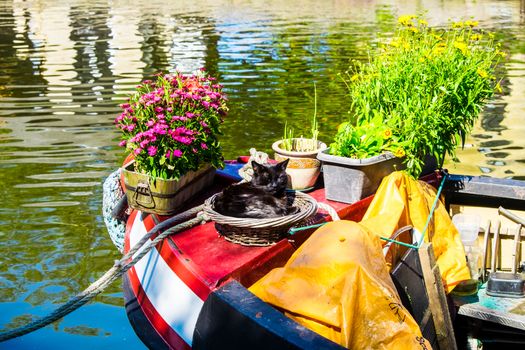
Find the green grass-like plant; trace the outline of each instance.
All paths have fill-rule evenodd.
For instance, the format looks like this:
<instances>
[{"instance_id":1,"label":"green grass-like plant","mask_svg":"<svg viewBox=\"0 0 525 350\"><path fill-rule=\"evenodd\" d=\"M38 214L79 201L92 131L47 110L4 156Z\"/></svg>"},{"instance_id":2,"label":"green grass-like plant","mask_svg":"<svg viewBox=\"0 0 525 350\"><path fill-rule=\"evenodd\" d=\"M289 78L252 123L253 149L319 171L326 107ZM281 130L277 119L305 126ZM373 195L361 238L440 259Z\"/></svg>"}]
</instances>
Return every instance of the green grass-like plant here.
<instances>
[{"instance_id":1,"label":"green grass-like plant","mask_svg":"<svg viewBox=\"0 0 525 350\"><path fill-rule=\"evenodd\" d=\"M426 155L434 155L441 167L447 154L455 159L457 145L463 145L484 105L494 92L501 89L494 75L496 67L505 54L499 49L500 45L495 43L493 35L476 29L478 23L474 21L456 22L445 29L430 29L426 21L417 16L403 16L399 18L399 25L392 39L380 47L367 63L356 63L343 77L352 100L350 108L351 119L349 123L355 130L370 130L365 139L374 133L375 142L360 142L350 156L359 157L376 155L388 150L405 158L408 173L419 177ZM350 135L347 127L339 129L331 148L331 154L349 156L344 153L350 148L342 145L349 142L345 135ZM380 142L381 132L372 131L380 126L392 130L392 142Z\"/></svg>"},{"instance_id":2,"label":"green grass-like plant","mask_svg":"<svg viewBox=\"0 0 525 350\"><path fill-rule=\"evenodd\" d=\"M288 151L305 152L310 152L318 150L318 135L319 133L318 128L319 126L317 120L317 97L316 86L314 82L314 112L312 117L310 121L310 129L311 137L305 139L302 135L298 138L294 138L294 130L285 123L284 132L281 145L284 150Z\"/></svg>"}]
</instances>

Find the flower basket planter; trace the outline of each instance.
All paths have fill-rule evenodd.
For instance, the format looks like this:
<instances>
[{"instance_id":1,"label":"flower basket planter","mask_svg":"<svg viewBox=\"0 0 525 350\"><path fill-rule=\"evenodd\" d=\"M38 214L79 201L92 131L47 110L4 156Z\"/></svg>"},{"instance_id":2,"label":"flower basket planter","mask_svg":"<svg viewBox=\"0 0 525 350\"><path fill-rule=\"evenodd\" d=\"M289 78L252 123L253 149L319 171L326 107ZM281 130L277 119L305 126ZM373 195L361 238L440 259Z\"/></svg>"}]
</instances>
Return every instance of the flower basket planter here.
<instances>
[{"instance_id":1,"label":"flower basket planter","mask_svg":"<svg viewBox=\"0 0 525 350\"><path fill-rule=\"evenodd\" d=\"M376 191L384 177L394 171L405 169L402 158L395 157L392 153L388 152L373 157L362 159L356 159L345 157L330 155L328 149L317 154L317 158L322 161L323 175L325 190L325 195L327 199L346 203L353 203L363 198L372 194Z\"/></svg>"},{"instance_id":2,"label":"flower basket planter","mask_svg":"<svg viewBox=\"0 0 525 350\"><path fill-rule=\"evenodd\" d=\"M275 153L274 158L279 162L290 159L286 169L288 177L288 188L295 190L307 190L313 188L320 173L321 163L317 158L317 154L321 151L326 149L327 147L325 143L318 141L317 151L288 151L281 148L282 146L283 140L279 140L273 143L272 148Z\"/></svg>"},{"instance_id":3,"label":"flower basket planter","mask_svg":"<svg viewBox=\"0 0 525 350\"><path fill-rule=\"evenodd\" d=\"M191 171L187 173L178 180L168 180L157 178L154 181L151 176L133 171L133 164L129 164L123 171L127 197L129 207L149 213L154 213L160 215L171 215L187 201L213 183L215 173L215 169L208 165L196 171Z\"/></svg>"}]
</instances>

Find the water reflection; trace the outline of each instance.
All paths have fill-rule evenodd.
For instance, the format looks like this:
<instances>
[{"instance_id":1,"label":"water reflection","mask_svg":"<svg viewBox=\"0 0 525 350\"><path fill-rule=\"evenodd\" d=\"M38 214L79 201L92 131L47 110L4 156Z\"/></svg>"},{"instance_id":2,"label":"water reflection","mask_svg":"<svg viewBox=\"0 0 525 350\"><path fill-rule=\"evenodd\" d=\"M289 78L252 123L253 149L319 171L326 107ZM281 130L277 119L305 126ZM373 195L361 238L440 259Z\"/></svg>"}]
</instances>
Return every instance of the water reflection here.
<instances>
[{"instance_id":1,"label":"water reflection","mask_svg":"<svg viewBox=\"0 0 525 350\"><path fill-rule=\"evenodd\" d=\"M428 10L430 25L446 25L448 19L460 15L476 17L484 28L495 31L509 53L503 82L504 94L493 100L481 117L464 149L458 153L461 164L446 163L453 172L525 179L525 112L525 15L520 13L520 1L473 0L461 1L332 1L296 0L208 1L140 2L83 0L37 1L7 0L0 7L0 192L2 203L0 210L0 272L1 324L9 328L37 315L43 315L94 280L111 265L117 254L106 234L101 215L101 180L121 163L123 153L116 146L117 133L112 122L124 97L141 80L160 70L189 72L203 66L224 84L230 98L230 114L226 121L222 142L227 159L246 152L251 146L269 152L272 141L281 135L285 121L299 132L307 132L306 122L313 112L313 82L317 85L320 138L329 143L338 123L346 119L350 100L338 75L347 69L352 59L364 60L381 39L391 34L398 15ZM8 344L16 348L51 347L107 348L112 345L142 348L129 328L122 305L120 286L116 284L94 302L47 329Z\"/></svg>"}]
</instances>

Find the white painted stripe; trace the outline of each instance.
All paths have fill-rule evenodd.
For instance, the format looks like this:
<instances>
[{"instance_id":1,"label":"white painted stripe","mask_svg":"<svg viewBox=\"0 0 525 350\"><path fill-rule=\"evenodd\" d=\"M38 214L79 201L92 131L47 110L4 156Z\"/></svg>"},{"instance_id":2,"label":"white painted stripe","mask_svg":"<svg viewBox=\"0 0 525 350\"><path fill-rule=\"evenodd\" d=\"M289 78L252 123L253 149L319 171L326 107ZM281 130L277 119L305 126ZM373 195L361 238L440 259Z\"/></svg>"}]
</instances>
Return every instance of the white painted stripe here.
<instances>
[{"instance_id":1,"label":"white painted stripe","mask_svg":"<svg viewBox=\"0 0 525 350\"><path fill-rule=\"evenodd\" d=\"M136 273L144 290L155 309L183 340L191 346L193 333L196 326L197 319L203 305L203 301L177 276L160 255L156 249L152 249L149 253L144 256L134 267ZM147 232L139 212L137 214L130 233L130 246L133 247Z\"/></svg>"}]
</instances>

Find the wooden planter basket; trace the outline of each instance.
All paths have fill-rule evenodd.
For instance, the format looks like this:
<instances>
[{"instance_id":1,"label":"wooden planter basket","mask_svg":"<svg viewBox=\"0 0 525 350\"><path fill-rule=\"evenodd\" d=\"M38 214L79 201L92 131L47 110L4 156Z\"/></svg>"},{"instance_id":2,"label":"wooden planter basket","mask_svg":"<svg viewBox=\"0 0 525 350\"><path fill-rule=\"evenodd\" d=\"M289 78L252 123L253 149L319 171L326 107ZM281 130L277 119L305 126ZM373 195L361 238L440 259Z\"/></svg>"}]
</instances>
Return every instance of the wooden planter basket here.
<instances>
[{"instance_id":1,"label":"wooden planter basket","mask_svg":"<svg viewBox=\"0 0 525 350\"><path fill-rule=\"evenodd\" d=\"M280 217L267 218L261 219L232 217L223 215L217 212L213 209L215 200L220 194L216 194L205 201L204 212L215 222L215 226L220 235L224 237L227 241L247 246L266 246L274 244L285 237L290 228L306 220L317 213L318 207L316 200L304 193L291 191L287 193L292 205L299 209L297 213Z\"/></svg>"}]
</instances>

